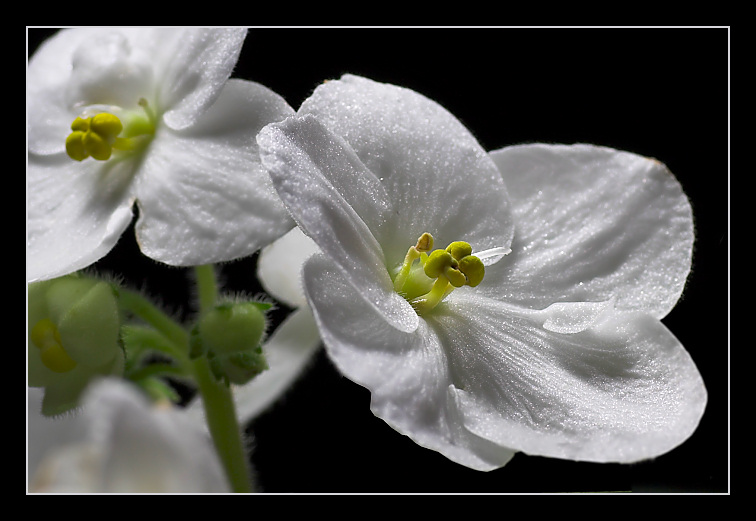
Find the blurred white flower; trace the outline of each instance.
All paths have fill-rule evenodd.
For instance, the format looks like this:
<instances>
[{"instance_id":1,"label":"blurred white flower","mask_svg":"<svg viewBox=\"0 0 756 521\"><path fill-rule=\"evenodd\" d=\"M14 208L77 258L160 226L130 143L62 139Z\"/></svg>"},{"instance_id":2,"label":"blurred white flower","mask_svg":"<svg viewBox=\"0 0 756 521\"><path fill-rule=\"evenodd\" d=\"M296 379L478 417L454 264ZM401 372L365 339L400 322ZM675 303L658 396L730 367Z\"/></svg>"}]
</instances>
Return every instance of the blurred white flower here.
<instances>
[{"instance_id":1,"label":"blurred white flower","mask_svg":"<svg viewBox=\"0 0 756 521\"><path fill-rule=\"evenodd\" d=\"M135 231L143 254L170 265L188 266L224 261L247 256L289 230L292 225L261 166L254 138L260 127L294 113L284 99L260 84L230 77L248 30L242 29L152 28L86 28L63 30L44 43L30 59L27 74L28 146L27 281L48 279L84 268L107 254L131 222L134 202L140 209Z\"/></svg>"},{"instance_id":2,"label":"blurred white flower","mask_svg":"<svg viewBox=\"0 0 756 521\"><path fill-rule=\"evenodd\" d=\"M220 463L211 441L205 431L183 411L169 404L153 405L132 385L122 380L110 378L97 381L86 390L80 412L56 419L41 416L38 411L40 396L37 389L29 389L29 489L35 493L215 493L230 492Z\"/></svg>"}]
</instances>

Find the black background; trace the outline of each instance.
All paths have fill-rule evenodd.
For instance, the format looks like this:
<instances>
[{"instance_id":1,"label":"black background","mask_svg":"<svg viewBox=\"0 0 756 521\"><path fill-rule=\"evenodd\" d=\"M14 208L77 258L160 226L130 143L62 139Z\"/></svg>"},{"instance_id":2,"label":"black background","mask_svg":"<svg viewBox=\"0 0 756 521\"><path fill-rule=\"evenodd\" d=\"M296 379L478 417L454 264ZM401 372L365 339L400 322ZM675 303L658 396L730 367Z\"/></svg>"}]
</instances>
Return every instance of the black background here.
<instances>
[{"instance_id":1,"label":"black background","mask_svg":"<svg viewBox=\"0 0 756 521\"><path fill-rule=\"evenodd\" d=\"M251 423L252 460L262 492L343 493L493 493L622 491L707 493L729 491L729 30L725 28L583 28L579 29L481 28L284 28L251 28L234 76L262 83L285 97L295 109L321 81L350 73L411 88L440 103L457 116L488 150L525 142L592 143L614 147L657 158L668 165L692 200L697 235L692 272L680 303L662 322L682 341L698 366L709 391L709 404L697 432L680 447L654 460L631 465L581 463L518 455L505 467L485 474L457 465L392 430L369 411L369 392L340 375L321 350L310 368L277 405ZM190 278L188 270L165 267L141 256L129 229L113 251L94 268L122 275L127 282L158 296L168 309L189 316ZM227 289L258 293L254 256L221 266ZM54 29L28 29L29 55ZM289 311L281 306L275 316L277 321Z\"/></svg>"}]
</instances>

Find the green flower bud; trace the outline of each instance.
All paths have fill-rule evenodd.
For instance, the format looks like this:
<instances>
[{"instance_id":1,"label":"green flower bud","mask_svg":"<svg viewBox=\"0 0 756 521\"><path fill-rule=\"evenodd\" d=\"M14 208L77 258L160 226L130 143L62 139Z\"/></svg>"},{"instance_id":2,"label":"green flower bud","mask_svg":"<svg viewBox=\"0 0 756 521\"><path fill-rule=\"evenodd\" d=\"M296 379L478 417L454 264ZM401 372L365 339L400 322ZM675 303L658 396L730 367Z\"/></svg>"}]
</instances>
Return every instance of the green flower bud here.
<instances>
[{"instance_id":1,"label":"green flower bud","mask_svg":"<svg viewBox=\"0 0 756 521\"><path fill-rule=\"evenodd\" d=\"M259 346L266 329L266 320L265 315L257 304L252 302L244 303L225 303L217 306L202 317L199 323L199 333L204 350L211 350L217 355L226 355L253 350Z\"/></svg>"},{"instance_id":2,"label":"green flower bud","mask_svg":"<svg viewBox=\"0 0 756 521\"><path fill-rule=\"evenodd\" d=\"M120 316L115 295L110 284L94 279L73 275L52 280L30 284L28 288L28 384L34 387L44 387L43 413L50 415L60 414L76 406L79 395L92 378L101 375L122 374L124 366L124 355L119 343Z\"/></svg>"},{"instance_id":3,"label":"green flower bud","mask_svg":"<svg viewBox=\"0 0 756 521\"><path fill-rule=\"evenodd\" d=\"M218 379L225 379L230 383L238 385L243 385L268 368L267 362L261 347L256 348L248 351L216 356L210 356L211 368Z\"/></svg>"},{"instance_id":4,"label":"green flower bud","mask_svg":"<svg viewBox=\"0 0 756 521\"><path fill-rule=\"evenodd\" d=\"M268 304L252 302L220 304L202 317L195 332L196 337L193 341L193 353L203 352L207 354L212 369L217 378L224 379L233 384L244 384L268 367L261 345L266 329L266 319L264 310L270 307Z\"/></svg>"}]
</instances>

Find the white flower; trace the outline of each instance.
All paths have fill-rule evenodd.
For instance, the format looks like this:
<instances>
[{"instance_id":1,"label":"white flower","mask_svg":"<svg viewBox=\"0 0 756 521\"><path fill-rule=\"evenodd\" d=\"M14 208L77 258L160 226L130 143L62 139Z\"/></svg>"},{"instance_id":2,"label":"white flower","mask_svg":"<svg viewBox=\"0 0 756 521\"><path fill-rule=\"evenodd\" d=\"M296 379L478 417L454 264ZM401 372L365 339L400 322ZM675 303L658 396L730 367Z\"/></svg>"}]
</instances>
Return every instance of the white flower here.
<instances>
[{"instance_id":1,"label":"white flower","mask_svg":"<svg viewBox=\"0 0 756 521\"><path fill-rule=\"evenodd\" d=\"M63 30L43 44L30 60L27 73L28 146L27 281L49 279L86 267L108 253L131 221L134 202L138 205L137 239L144 255L171 265L195 265L234 259L247 255L286 232L292 225L260 164L254 136L261 127L294 113L283 99L262 85L238 79L228 80L246 36L246 29L147 28L129 29L86 29Z\"/></svg>"},{"instance_id":2,"label":"white flower","mask_svg":"<svg viewBox=\"0 0 756 521\"><path fill-rule=\"evenodd\" d=\"M229 488L212 443L201 427L182 410L169 406L153 406L129 383L111 378L94 383L86 392L79 415L55 420L38 415L39 399L35 389L29 389L29 457L30 491L41 493L176 493L229 492Z\"/></svg>"},{"instance_id":3,"label":"white flower","mask_svg":"<svg viewBox=\"0 0 756 521\"><path fill-rule=\"evenodd\" d=\"M602 462L632 462L660 455L681 443L695 430L705 407L706 393L701 377L685 349L660 321L679 299L690 267L693 238L691 207L676 180L661 163L628 153L588 145L511 147L487 154L460 122L435 103L409 90L347 75L319 86L294 117L267 127L257 136L262 158L283 201L300 227L321 249L303 266L303 286L329 355L345 375L372 391L371 410L401 433L459 463L486 471L506 464L516 451L551 457ZM430 255L429 233L440 250L454 242L450 254ZM409 268L407 282L398 282L403 265Z\"/></svg>"}]
</instances>

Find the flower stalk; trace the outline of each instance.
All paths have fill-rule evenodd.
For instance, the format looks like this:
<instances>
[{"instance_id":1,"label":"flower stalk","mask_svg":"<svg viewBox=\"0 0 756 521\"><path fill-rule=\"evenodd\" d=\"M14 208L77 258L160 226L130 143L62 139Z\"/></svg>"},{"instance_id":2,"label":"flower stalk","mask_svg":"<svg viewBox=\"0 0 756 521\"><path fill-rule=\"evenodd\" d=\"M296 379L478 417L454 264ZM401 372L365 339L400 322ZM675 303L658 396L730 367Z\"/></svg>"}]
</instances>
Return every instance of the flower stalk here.
<instances>
[{"instance_id":1,"label":"flower stalk","mask_svg":"<svg viewBox=\"0 0 756 521\"><path fill-rule=\"evenodd\" d=\"M209 361L204 355L190 361L189 350L190 336L186 330L137 292L121 288L119 296L122 307L143 319L169 340L173 350L170 354L193 376L204 405L206 421L215 447L226 473L231 488L234 492L243 493L253 492L253 487L246 452L243 445L240 426L237 417L231 389L227 383L217 379L211 370ZM217 301L218 293L217 281L213 267L209 265L195 267L197 291L200 316L212 309Z\"/></svg>"},{"instance_id":2,"label":"flower stalk","mask_svg":"<svg viewBox=\"0 0 756 521\"><path fill-rule=\"evenodd\" d=\"M193 360L193 370L199 392L202 397L206 419L213 441L226 473L233 491L239 493L248 493L254 491L246 454L241 437L241 431L237 418L232 392L229 385L215 378L207 358L203 356ZM216 302L218 294L217 281L213 267L209 265L195 267L195 271L200 311L200 316L212 309Z\"/></svg>"}]
</instances>

